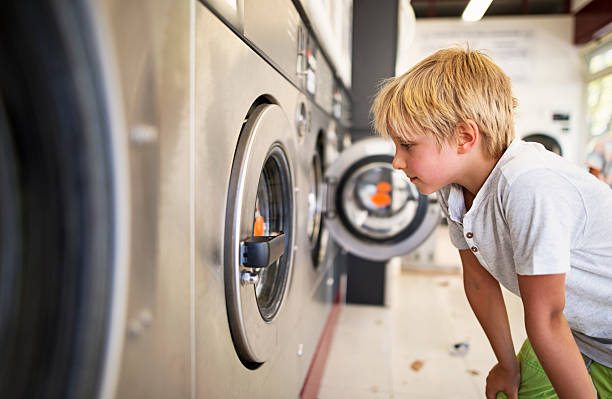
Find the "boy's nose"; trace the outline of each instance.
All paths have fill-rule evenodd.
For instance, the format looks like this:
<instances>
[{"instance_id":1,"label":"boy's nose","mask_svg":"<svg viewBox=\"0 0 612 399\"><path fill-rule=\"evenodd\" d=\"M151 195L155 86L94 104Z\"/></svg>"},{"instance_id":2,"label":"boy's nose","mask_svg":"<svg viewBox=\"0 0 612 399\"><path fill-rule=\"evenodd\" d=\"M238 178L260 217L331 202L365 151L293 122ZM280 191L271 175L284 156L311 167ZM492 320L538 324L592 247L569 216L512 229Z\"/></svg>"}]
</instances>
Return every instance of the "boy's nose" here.
<instances>
[{"instance_id":1,"label":"boy's nose","mask_svg":"<svg viewBox=\"0 0 612 399\"><path fill-rule=\"evenodd\" d=\"M404 169L405 165L405 163L398 155L396 151L392 162L392 166L394 169L398 169L400 170Z\"/></svg>"}]
</instances>

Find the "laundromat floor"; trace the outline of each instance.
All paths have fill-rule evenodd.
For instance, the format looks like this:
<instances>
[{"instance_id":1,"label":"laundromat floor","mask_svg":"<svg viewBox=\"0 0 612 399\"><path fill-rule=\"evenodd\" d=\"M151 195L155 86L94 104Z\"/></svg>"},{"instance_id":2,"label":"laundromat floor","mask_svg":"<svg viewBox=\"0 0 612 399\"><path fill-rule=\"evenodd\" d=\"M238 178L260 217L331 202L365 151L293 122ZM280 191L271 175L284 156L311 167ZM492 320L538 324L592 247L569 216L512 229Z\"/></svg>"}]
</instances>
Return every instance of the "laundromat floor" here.
<instances>
[{"instance_id":1,"label":"laundromat floor","mask_svg":"<svg viewBox=\"0 0 612 399\"><path fill-rule=\"evenodd\" d=\"M489 370L496 362L487 340L469 306L463 290L461 276L458 270L454 272L419 269L408 270L397 268L391 273L389 305L384 307L346 304L342 306L322 379L318 397L322 399L360 398L385 398L408 399L458 398L467 399L484 397L485 380ZM504 291L516 351L526 337L520 300L508 291Z\"/></svg>"}]
</instances>

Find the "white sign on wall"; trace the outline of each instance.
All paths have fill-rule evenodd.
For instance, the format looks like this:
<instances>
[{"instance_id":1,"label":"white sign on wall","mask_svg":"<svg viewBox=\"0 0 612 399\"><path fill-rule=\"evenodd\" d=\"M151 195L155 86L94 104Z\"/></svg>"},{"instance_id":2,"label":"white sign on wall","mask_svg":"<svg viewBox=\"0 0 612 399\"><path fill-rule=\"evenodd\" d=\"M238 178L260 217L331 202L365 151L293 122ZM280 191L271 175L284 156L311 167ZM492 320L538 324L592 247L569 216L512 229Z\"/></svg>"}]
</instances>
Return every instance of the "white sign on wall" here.
<instances>
[{"instance_id":1,"label":"white sign on wall","mask_svg":"<svg viewBox=\"0 0 612 399\"><path fill-rule=\"evenodd\" d=\"M418 38L422 39L417 43L421 54L430 54L441 48L454 44L466 46L476 49L482 50L495 59L496 63L509 75L514 82L527 82L531 75L527 72L534 55L532 46L534 41L535 33L533 28L513 29L484 30L476 27L472 28L468 27L457 30L453 28L439 31L425 32Z\"/></svg>"},{"instance_id":2,"label":"white sign on wall","mask_svg":"<svg viewBox=\"0 0 612 399\"><path fill-rule=\"evenodd\" d=\"M522 16L518 17L489 17L475 23L467 23L457 19L435 19L417 20L414 38L411 44L398 48L398 62L396 66L396 75L400 75L422 59L439 49L455 45L481 50L495 61L512 80L513 92L519 104L516 114L516 131L518 136L523 137L529 134L542 133L553 137L560 143L567 158L579 164L584 157L586 138L585 103L584 99L585 83L582 74L583 65L577 49L573 44L573 20L571 16Z\"/></svg>"}]
</instances>

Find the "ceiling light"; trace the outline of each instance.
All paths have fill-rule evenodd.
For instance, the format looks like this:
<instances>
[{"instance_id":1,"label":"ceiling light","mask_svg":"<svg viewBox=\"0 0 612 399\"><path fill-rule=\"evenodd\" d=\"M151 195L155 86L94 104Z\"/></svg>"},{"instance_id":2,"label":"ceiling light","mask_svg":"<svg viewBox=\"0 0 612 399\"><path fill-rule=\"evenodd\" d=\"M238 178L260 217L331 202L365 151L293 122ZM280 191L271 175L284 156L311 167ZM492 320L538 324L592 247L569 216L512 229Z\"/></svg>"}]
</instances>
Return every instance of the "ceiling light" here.
<instances>
[{"instance_id":1,"label":"ceiling light","mask_svg":"<svg viewBox=\"0 0 612 399\"><path fill-rule=\"evenodd\" d=\"M486 12L492 1L493 0L471 0L468 4L462 14L462 20L469 22L474 22L480 20Z\"/></svg>"}]
</instances>

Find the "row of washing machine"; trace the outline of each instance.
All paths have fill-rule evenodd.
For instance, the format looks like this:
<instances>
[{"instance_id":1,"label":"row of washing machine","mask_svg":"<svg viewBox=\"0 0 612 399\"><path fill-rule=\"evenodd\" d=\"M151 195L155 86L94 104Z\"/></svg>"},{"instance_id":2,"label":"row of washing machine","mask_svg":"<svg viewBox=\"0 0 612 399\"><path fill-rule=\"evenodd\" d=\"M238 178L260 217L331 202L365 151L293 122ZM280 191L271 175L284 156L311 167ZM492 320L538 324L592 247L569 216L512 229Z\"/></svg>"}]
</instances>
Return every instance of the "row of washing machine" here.
<instances>
[{"instance_id":1,"label":"row of washing machine","mask_svg":"<svg viewBox=\"0 0 612 399\"><path fill-rule=\"evenodd\" d=\"M299 396L333 302L340 290L336 261L340 246L362 257L379 260L411 251L428 236L440 220L437 208L390 165L394 146L381 139L370 139L342 148L350 119L350 99L313 35L299 2L286 0L230 1L51 1L5 2L0 7L1 53L0 88L0 348L0 391L8 397L127 397L286 398Z\"/></svg>"}]
</instances>

